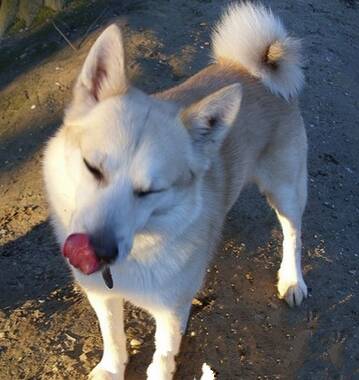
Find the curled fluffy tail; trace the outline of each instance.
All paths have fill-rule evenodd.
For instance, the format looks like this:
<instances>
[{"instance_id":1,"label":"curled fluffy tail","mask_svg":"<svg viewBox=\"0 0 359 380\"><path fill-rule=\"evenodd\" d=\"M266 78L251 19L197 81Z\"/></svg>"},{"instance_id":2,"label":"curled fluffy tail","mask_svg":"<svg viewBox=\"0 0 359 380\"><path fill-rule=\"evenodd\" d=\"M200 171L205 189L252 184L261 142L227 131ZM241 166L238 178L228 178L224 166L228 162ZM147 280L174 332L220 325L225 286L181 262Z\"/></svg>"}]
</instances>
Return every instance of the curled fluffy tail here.
<instances>
[{"instance_id":1,"label":"curled fluffy tail","mask_svg":"<svg viewBox=\"0 0 359 380\"><path fill-rule=\"evenodd\" d=\"M297 95L304 84L304 77L301 67L300 41L289 36L282 23L270 10L261 5L256 5L249 3L239 3L229 7L215 28L212 38L213 46L213 54L216 61L223 59L238 63L253 76L259 78L274 94L278 94L288 99Z\"/></svg>"}]
</instances>

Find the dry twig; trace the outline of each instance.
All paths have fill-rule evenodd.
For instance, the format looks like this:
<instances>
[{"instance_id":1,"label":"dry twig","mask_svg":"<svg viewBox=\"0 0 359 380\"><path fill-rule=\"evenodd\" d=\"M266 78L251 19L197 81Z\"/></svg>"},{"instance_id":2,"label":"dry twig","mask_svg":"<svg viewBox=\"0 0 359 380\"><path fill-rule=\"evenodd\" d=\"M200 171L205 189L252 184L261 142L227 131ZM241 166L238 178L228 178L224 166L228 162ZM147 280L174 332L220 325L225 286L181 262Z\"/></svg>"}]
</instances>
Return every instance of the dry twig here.
<instances>
[{"instance_id":1,"label":"dry twig","mask_svg":"<svg viewBox=\"0 0 359 380\"><path fill-rule=\"evenodd\" d=\"M53 20L52 23L54 27L57 31L64 39L73 50L76 51L78 50L65 35L56 25Z\"/></svg>"}]
</instances>

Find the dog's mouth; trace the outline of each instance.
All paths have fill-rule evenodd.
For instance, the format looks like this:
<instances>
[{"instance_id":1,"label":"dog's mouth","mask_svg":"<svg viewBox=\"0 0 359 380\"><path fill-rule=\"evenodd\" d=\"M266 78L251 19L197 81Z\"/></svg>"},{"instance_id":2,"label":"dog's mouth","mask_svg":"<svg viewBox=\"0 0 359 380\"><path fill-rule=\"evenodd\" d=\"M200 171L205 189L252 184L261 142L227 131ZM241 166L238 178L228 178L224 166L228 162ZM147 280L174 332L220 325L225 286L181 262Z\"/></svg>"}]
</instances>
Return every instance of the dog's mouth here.
<instances>
[{"instance_id":1,"label":"dog's mouth","mask_svg":"<svg viewBox=\"0 0 359 380\"><path fill-rule=\"evenodd\" d=\"M69 235L65 242L62 250L63 256L67 258L72 266L76 268L84 274L89 275L98 271L102 270L102 276L106 285L109 289L113 289L113 280L110 268L110 264L108 260L101 259L96 255L95 250L91 244L89 236L83 233L76 233Z\"/></svg>"}]
</instances>

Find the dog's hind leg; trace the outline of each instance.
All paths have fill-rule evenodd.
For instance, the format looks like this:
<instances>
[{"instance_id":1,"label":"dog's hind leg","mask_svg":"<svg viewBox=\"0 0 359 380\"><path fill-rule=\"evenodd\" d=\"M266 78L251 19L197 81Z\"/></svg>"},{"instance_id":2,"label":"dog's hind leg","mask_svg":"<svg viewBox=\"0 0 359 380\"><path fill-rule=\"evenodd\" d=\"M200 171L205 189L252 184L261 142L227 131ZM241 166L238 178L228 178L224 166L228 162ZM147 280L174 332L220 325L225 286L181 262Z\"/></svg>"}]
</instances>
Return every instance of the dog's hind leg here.
<instances>
[{"instance_id":1,"label":"dog's hind leg","mask_svg":"<svg viewBox=\"0 0 359 380\"><path fill-rule=\"evenodd\" d=\"M301 266L301 223L307 197L306 137L303 128L303 134L301 134L289 144L282 144L280 149L274 147L264 154L259 161L255 178L261 191L264 192L270 205L274 208L282 228L283 232L283 255L281 265L278 274L278 289L279 297L285 299L289 306L300 305L303 299L307 297L307 287L303 278Z\"/></svg>"},{"instance_id":2,"label":"dog's hind leg","mask_svg":"<svg viewBox=\"0 0 359 380\"><path fill-rule=\"evenodd\" d=\"M91 373L88 379L95 380L123 380L126 363L128 358L126 348L126 338L124 330L123 311L123 299L118 296L113 296L107 297L102 294L98 294L90 292L86 292L89 301L96 313L99 321L103 342L103 355L101 360Z\"/></svg>"},{"instance_id":3,"label":"dog's hind leg","mask_svg":"<svg viewBox=\"0 0 359 380\"><path fill-rule=\"evenodd\" d=\"M182 336L186 325L190 307L188 307L184 313L180 313L170 310L149 310L154 317L156 322L155 345L156 347L152 362L147 370L147 380L172 380L176 367L175 358L179 350Z\"/></svg>"}]
</instances>

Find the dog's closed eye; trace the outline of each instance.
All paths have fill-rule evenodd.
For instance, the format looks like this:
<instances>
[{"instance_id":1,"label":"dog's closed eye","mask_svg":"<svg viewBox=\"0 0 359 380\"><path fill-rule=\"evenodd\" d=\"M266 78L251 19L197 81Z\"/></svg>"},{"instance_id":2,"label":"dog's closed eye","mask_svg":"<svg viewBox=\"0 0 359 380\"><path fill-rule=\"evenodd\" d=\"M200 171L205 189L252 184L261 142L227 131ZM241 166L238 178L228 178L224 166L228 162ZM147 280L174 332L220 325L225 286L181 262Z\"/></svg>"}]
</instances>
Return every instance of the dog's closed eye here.
<instances>
[{"instance_id":1,"label":"dog's closed eye","mask_svg":"<svg viewBox=\"0 0 359 380\"><path fill-rule=\"evenodd\" d=\"M96 167L91 164L84 158L83 157L83 161L85 165L88 170L94 177L97 181L101 181L104 179L104 175L100 169Z\"/></svg>"},{"instance_id":2,"label":"dog's closed eye","mask_svg":"<svg viewBox=\"0 0 359 380\"><path fill-rule=\"evenodd\" d=\"M139 189L134 189L134 195L138 198L143 198L149 195L162 192L166 190L164 189L157 189L159 190L151 189L147 190Z\"/></svg>"}]
</instances>

